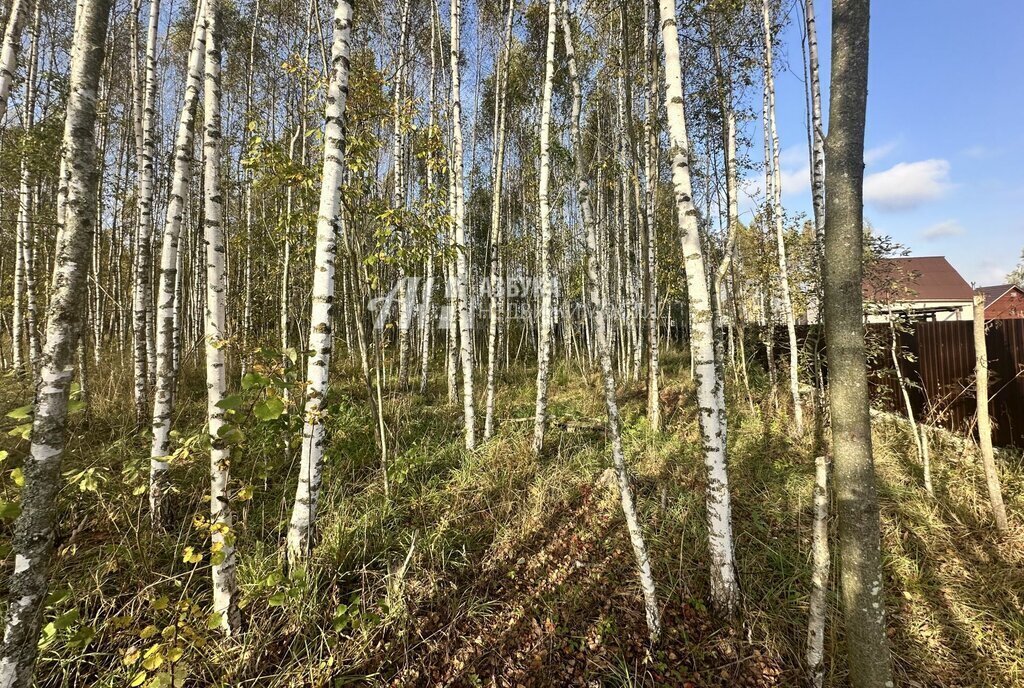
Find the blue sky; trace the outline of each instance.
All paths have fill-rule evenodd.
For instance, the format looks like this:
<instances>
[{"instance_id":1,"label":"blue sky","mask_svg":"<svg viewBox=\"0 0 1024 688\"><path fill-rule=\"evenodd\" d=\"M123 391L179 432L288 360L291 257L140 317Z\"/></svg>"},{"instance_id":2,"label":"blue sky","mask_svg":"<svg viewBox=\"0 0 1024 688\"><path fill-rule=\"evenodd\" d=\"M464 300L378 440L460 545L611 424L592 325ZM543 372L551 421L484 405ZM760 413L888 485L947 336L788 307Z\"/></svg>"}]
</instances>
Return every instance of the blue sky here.
<instances>
[{"instance_id":1,"label":"blue sky","mask_svg":"<svg viewBox=\"0 0 1024 688\"><path fill-rule=\"evenodd\" d=\"M968 5L956 0L876 0L872 2L870 67L866 143L865 213L872 226L907 246L913 255L945 255L967 280L981 286L1003 282L1003 277L1017 262L1024 244L1024 147L1024 38L1024 4L1015 0L979 0ZM777 114L782 151L784 205L790 210L811 213L800 33L801 13L795 7L776 68ZM816 0L822 67L823 100L827 118L830 30L830 1ZM748 125L755 153L761 151L759 119Z\"/></svg>"}]
</instances>

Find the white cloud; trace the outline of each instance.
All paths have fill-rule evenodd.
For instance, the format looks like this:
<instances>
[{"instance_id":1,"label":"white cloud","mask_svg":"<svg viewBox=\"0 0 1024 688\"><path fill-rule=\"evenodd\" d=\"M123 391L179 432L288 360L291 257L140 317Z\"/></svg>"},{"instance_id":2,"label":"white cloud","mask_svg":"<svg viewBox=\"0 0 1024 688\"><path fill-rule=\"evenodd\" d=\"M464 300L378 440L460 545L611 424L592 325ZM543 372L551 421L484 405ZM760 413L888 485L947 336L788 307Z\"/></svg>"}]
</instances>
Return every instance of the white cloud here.
<instances>
[{"instance_id":1,"label":"white cloud","mask_svg":"<svg viewBox=\"0 0 1024 688\"><path fill-rule=\"evenodd\" d=\"M928 241L935 241L945 238L963 235L967 232L964 227L955 219L949 219L934 224L922 230L920 234L922 238Z\"/></svg>"},{"instance_id":2,"label":"white cloud","mask_svg":"<svg viewBox=\"0 0 1024 688\"><path fill-rule=\"evenodd\" d=\"M788 170L784 168L782 170L781 179L782 189L784 196L795 195L810 189L810 167L809 163L805 163L802 167Z\"/></svg>"},{"instance_id":3,"label":"white cloud","mask_svg":"<svg viewBox=\"0 0 1024 688\"><path fill-rule=\"evenodd\" d=\"M886 143L866 149L864 152L864 161L866 166L871 166L885 158L897 147L898 141L891 141Z\"/></svg>"},{"instance_id":4,"label":"white cloud","mask_svg":"<svg viewBox=\"0 0 1024 688\"><path fill-rule=\"evenodd\" d=\"M867 175L864 181L864 200L882 210L889 211L901 211L913 209L929 201L933 201L943 197L952 186L949 179L950 163L943 159L931 159L915 162L901 162L886 170Z\"/></svg>"}]
</instances>

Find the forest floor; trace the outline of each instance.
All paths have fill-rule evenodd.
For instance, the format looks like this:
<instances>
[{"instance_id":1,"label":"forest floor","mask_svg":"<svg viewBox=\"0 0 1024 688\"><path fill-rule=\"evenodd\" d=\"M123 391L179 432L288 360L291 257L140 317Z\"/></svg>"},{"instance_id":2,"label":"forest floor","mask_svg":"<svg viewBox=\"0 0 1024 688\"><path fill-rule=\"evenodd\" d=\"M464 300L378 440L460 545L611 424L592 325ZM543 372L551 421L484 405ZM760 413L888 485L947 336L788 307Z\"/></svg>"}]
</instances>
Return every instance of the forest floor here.
<instances>
[{"instance_id":1,"label":"forest floor","mask_svg":"<svg viewBox=\"0 0 1024 688\"><path fill-rule=\"evenodd\" d=\"M128 366L93 371L86 408L74 412L65 466L56 564L38 675L41 686L212 685L253 686L804 686L802 664L810 575L811 498L814 468L809 440L792 440L770 394L758 393L751 404L729 385L729 457L737 563L743 595L742 621L734 626L715 618L706 605L709 572L704 523L704 473L685 358L666 356L662 399L666 430L656 438L645 423L643 383L620 385L625 445L663 608L664 639L649 651L638 581L609 465L598 377L568 362L557 366L551 386L551 422L546 451L538 461L531 456L533 372L522 368L503 372L498 379L499 434L471 454L462 448L460 411L447 402L443 378L434 379L427 394L397 394L384 400L391 456L385 472L379 458L367 396L356 370L339 371L333 391L319 544L305 573L291 581L282 576L282 544L295 483L295 411L276 422L248 426L231 468L238 485L236 539L245 631L238 640L222 641L210 622L207 458L201 447L204 390L200 371L185 370L175 424L179 452L172 463L176 523L167 533L154 533L146 519L148 435L134 427ZM875 419L875 448L882 509L887 608L899 686L1024 686L1024 467L1019 456L1003 455L1003 484L1013 532L999 539L991 528L980 465L952 441L937 439L932 451L936 498L926 496L911 436L899 422ZM8 452L0 485L4 581L12 565L9 541L26 441L18 433L31 392L27 383L6 377L0 384L0 411L6 413L0 444ZM832 590L826 635L827 686L847 685L840 618Z\"/></svg>"}]
</instances>

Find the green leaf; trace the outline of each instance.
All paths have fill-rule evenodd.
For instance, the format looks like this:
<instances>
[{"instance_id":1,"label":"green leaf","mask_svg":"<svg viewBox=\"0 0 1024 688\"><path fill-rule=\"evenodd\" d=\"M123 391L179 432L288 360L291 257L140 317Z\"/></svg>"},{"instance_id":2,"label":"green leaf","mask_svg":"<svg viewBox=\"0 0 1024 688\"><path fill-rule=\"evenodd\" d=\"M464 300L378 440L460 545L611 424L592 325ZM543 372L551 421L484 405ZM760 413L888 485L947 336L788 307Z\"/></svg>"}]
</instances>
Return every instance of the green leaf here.
<instances>
[{"instance_id":1,"label":"green leaf","mask_svg":"<svg viewBox=\"0 0 1024 688\"><path fill-rule=\"evenodd\" d=\"M79 412L83 410L87 407L87 402L80 400L72 400L68 402L68 413L74 413Z\"/></svg>"},{"instance_id":2,"label":"green leaf","mask_svg":"<svg viewBox=\"0 0 1024 688\"><path fill-rule=\"evenodd\" d=\"M95 629L90 626L82 626L77 630L68 643L70 647L83 648L86 646L92 641L96 634Z\"/></svg>"},{"instance_id":3,"label":"green leaf","mask_svg":"<svg viewBox=\"0 0 1024 688\"><path fill-rule=\"evenodd\" d=\"M266 387L271 381L268 377L256 372L249 372L242 378L241 385L243 390L248 390L254 387Z\"/></svg>"},{"instance_id":4,"label":"green leaf","mask_svg":"<svg viewBox=\"0 0 1024 688\"><path fill-rule=\"evenodd\" d=\"M21 511L21 508L19 504L11 502L0 502L0 519L9 522L17 518Z\"/></svg>"},{"instance_id":5,"label":"green leaf","mask_svg":"<svg viewBox=\"0 0 1024 688\"><path fill-rule=\"evenodd\" d=\"M217 407L226 410L237 410L242 406L243 400L241 396L236 394L230 394L219 401L214 405Z\"/></svg>"},{"instance_id":6,"label":"green leaf","mask_svg":"<svg viewBox=\"0 0 1024 688\"><path fill-rule=\"evenodd\" d=\"M231 445L236 445L241 444L244 440L244 434L241 429L234 425L223 425L218 432L218 437L225 443Z\"/></svg>"},{"instance_id":7,"label":"green leaf","mask_svg":"<svg viewBox=\"0 0 1024 688\"><path fill-rule=\"evenodd\" d=\"M270 397L260 402L254 407L253 411L257 418L262 421L269 421L278 419L284 412L286 407L284 401L279 397Z\"/></svg>"},{"instance_id":8,"label":"green leaf","mask_svg":"<svg viewBox=\"0 0 1024 688\"><path fill-rule=\"evenodd\" d=\"M14 437L20 437L27 440L30 436L32 427L32 423L27 423L18 425L8 432L8 435Z\"/></svg>"},{"instance_id":9,"label":"green leaf","mask_svg":"<svg viewBox=\"0 0 1024 688\"><path fill-rule=\"evenodd\" d=\"M222 623L223 615L218 612L213 612L208 618L206 624L207 629L213 630L219 627Z\"/></svg>"},{"instance_id":10,"label":"green leaf","mask_svg":"<svg viewBox=\"0 0 1024 688\"><path fill-rule=\"evenodd\" d=\"M32 413L32 405L30 404L15 409L7 413L6 416L13 419L18 420L29 418Z\"/></svg>"},{"instance_id":11,"label":"green leaf","mask_svg":"<svg viewBox=\"0 0 1024 688\"><path fill-rule=\"evenodd\" d=\"M54 625L57 630L65 630L71 627L80 617L80 612L76 609L74 609L60 616L54 621Z\"/></svg>"},{"instance_id":12,"label":"green leaf","mask_svg":"<svg viewBox=\"0 0 1024 688\"><path fill-rule=\"evenodd\" d=\"M8 451L4 450L0 450L0 462L3 462L9 455Z\"/></svg>"},{"instance_id":13,"label":"green leaf","mask_svg":"<svg viewBox=\"0 0 1024 688\"><path fill-rule=\"evenodd\" d=\"M23 472L21 468L16 468L11 471L11 477L16 486L20 488L24 486L25 482Z\"/></svg>"},{"instance_id":14,"label":"green leaf","mask_svg":"<svg viewBox=\"0 0 1024 688\"><path fill-rule=\"evenodd\" d=\"M286 594L284 591L280 591L270 596L268 600L268 605L272 607L281 606L285 602L286 598Z\"/></svg>"}]
</instances>

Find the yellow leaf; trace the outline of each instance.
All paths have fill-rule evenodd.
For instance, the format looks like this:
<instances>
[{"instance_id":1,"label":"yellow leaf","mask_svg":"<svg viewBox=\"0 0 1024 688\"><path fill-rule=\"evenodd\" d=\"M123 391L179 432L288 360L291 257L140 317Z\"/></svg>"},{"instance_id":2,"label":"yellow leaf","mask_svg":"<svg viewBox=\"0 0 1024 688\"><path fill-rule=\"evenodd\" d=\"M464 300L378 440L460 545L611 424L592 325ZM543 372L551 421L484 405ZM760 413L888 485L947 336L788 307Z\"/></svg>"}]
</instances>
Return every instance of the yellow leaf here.
<instances>
[{"instance_id":1,"label":"yellow leaf","mask_svg":"<svg viewBox=\"0 0 1024 688\"><path fill-rule=\"evenodd\" d=\"M140 637L145 640L150 638L156 635L158 631L157 627L154 625L149 625L143 629L140 633Z\"/></svg>"}]
</instances>

